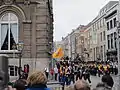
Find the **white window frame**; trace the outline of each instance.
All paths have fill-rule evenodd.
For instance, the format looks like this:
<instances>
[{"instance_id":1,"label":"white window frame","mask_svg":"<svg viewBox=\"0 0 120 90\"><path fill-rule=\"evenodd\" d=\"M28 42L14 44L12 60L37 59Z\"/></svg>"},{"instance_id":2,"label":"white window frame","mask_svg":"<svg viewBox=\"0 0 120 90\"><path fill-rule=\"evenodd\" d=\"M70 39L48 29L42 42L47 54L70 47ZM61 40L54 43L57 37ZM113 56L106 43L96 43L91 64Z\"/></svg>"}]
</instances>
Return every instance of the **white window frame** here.
<instances>
[{"instance_id":1,"label":"white window frame","mask_svg":"<svg viewBox=\"0 0 120 90\"><path fill-rule=\"evenodd\" d=\"M10 50L10 27L11 29L10 24L17 24L17 33L20 33L18 32L19 28L18 30L19 23L18 22L18 17L13 13L8 13L4 14L0 19L0 38L1 36L1 25L4 24L8 24L8 30L9 28L8 37L8 50L1 50L2 45L1 44L1 39L0 42L0 51L4 51L2 52L8 51L13 52L14 51L18 51L16 50ZM10 18L12 14L16 16L17 20L15 21L11 21ZM2 21L2 18L7 14L8 14L8 21ZM17 37L17 42L15 43L18 43L18 39Z\"/></svg>"},{"instance_id":2,"label":"white window frame","mask_svg":"<svg viewBox=\"0 0 120 90\"><path fill-rule=\"evenodd\" d=\"M18 75L18 68L16 72L16 70L15 70L17 66L11 65L9 66L12 66L13 70L12 70L14 74L13 76L19 76ZM11 70L11 67L9 67L8 72L11 77L11 72L10 74ZM16 74L17 71L17 75Z\"/></svg>"}]
</instances>

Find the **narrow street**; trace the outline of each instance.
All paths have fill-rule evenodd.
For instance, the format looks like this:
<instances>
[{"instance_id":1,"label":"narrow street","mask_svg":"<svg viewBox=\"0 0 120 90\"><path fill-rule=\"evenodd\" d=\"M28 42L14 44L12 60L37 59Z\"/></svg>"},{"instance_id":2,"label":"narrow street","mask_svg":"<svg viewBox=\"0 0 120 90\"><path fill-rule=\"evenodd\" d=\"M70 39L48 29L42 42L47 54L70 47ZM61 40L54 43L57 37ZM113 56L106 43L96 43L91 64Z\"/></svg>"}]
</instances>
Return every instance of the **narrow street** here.
<instances>
[{"instance_id":1,"label":"narrow street","mask_svg":"<svg viewBox=\"0 0 120 90\"><path fill-rule=\"evenodd\" d=\"M91 87L91 88L95 88L97 84L101 81L101 79L102 75L101 77L95 76L91 76L91 82L92 80ZM52 88L52 90L62 90L62 85L56 84L52 84L54 85L48 85L49 88ZM118 76L112 75L112 76L114 80L114 85L113 90L117 90L117 88ZM58 83L58 81L49 81L49 83L54 83L52 82ZM67 85L66 87L65 85L65 90L66 90Z\"/></svg>"}]
</instances>

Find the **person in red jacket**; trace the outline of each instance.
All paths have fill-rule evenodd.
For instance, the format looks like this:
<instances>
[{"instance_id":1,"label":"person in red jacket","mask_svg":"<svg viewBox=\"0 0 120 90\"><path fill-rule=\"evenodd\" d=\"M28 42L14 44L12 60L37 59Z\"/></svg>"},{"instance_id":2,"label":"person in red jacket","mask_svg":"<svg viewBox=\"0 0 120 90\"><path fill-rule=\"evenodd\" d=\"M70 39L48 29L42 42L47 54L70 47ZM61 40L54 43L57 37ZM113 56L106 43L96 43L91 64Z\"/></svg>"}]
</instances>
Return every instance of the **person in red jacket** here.
<instances>
[{"instance_id":1,"label":"person in red jacket","mask_svg":"<svg viewBox=\"0 0 120 90\"><path fill-rule=\"evenodd\" d=\"M53 77L54 71L51 67L50 73L52 77L51 80L53 80Z\"/></svg>"}]
</instances>

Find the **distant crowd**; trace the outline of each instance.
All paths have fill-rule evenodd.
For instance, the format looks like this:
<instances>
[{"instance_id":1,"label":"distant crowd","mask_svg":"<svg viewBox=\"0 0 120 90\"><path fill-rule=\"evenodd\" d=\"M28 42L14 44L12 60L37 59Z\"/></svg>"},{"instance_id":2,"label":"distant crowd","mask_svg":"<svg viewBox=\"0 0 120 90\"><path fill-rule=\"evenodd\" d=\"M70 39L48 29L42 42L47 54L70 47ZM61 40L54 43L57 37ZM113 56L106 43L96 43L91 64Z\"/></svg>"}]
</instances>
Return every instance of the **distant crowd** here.
<instances>
[{"instance_id":1,"label":"distant crowd","mask_svg":"<svg viewBox=\"0 0 120 90\"><path fill-rule=\"evenodd\" d=\"M39 71L36 71L34 72L28 76L27 80L23 79L19 79L14 82L13 81L10 85L10 82L7 88L6 86L5 90L55 90L47 86L47 84L48 80L46 76L43 72ZM106 75L103 75L101 80L100 83L97 84L95 88L91 88L90 84L88 84L85 80L81 79L78 79L78 80L74 82L75 83L67 86L66 87L66 88L61 89L64 90L112 90L112 88L114 84L113 78L108 74L104 74ZM4 89L0 89L0 90L4 90Z\"/></svg>"},{"instance_id":2,"label":"distant crowd","mask_svg":"<svg viewBox=\"0 0 120 90\"><path fill-rule=\"evenodd\" d=\"M53 89L48 87L47 84L50 80L50 79L54 81L54 80L58 82L59 81L62 86L66 86L66 88L65 90L112 90L114 84L113 77L112 79L111 74L113 74L117 75L118 71L117 67L117 63L76 63L78 64L71 62L61 61L56 63L55 67L50 69L46 67L44 71L45 72L39 71L34 71L33 73L29 74L27 78L18 78L20 79L13 81L15 82L9 82L7 88L6 86L5 90L54 90ZM91 79L91 75L98 76L98 77L102 77L100 83L98 83L94 89L91 88L91 83L92 83ZM0 88L0 90L4 90L5 89ZM0 86L4 86L4 83L3 85ZM1 80L3 79L1 78L0 78ZM0 83L1 85L1 81ZM64 90L64 87L63 89Z\"/></svg>"},{"instance_id":3,"label":"distant crowd","mask_svg":"<svg viewBox=\"0 0 120 90\"><path fill-rule=\"evenodd\" d=\"M102 75L108 75L112 74L117 75L118 73L118 66L116 62L113 63L113 62L95 63L97 62L91 63L77 63L65 61L59 61L61 62L57 62L54 68L55 69L50 69L50 73L49 71L46 67L45 70L45 72L47 77L47 79L50 74L52 81L53 79L60 82L64 82L65 85L70 85L71 83L75 83L75 81L77 81L79 79L89 80L87 81L90 83L92 82L90 76L92 75L100 77Z\"/></svg>"}]
</instances>

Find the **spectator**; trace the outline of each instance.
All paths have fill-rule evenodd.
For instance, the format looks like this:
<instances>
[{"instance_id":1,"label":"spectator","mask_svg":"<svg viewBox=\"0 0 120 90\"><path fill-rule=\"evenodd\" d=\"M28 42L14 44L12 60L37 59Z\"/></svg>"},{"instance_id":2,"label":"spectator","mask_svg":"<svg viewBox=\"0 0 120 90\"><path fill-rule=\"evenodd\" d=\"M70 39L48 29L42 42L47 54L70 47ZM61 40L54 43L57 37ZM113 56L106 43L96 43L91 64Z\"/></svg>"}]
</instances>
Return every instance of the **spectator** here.
<instances>
[{"instance_id":1,"label":"spectator","mask_svg":"<svg viewBox=\"0 0 120 90\"><path fill-rule=\"evenodd\" d=\"M90 86L89 85L86 81L82 80L77 80L74 86L74 90L90 90Z\"/></svg>"},{"instance_id":2,"label":"spectator","mask_svg":"<svg viewBox=\"0 0 120 90\"><path fill-rule=\"evenodd\" d=\"M111 88L107 86L103 83L98 83L96 87L96 88L93 89L95 90L113 90Z\"/></svg>"},{"instance_id":3,"label":"spectator","mask_svg":"<svg viewBox=\"0 0 120 90\"><path fill-rule=\"evenodd\" d=\"M51 90L48 88L47 87L46 83L47 85L47 79L45 75L40 71L36 71L38 72L34 72L29 76L28 77L27 82L28 80L28 85L29 89L28 87L27 90Z\"/></svg>"},{"instance_id":4,"label":"spectator","mask_svg":"<svg viewBox=\"0 0 120 90\"><path fill-rule=\"evenodd\" d=\"M73 86L72 87L71 85L67 87L66 90L75 90Z\"/></svg>"},{"instance_id":5,"label":"spectator","mask_svg":"<svg viewBox=\"0 0 120 90\"><path fill-rule=\"evenodd\" d=\"M102 78L102 82L111 87L112 88L114 84L113 78L109 75L104 75Z\"/></svg>"},{"instance_id":6,"label":"spectator","mask_svg":"<svg viewBox=\"0 0 120 90\"><path fill-rule=\"evenodd\" d=\"M49 69L47 68L45 68L45 73L48 80L49 73Z\"/></svg>"},{"instance_id":7,"label":"spectator","mask_svg":"<svg viewBox=\"0 0 120 90\"><path fill-rule=\"evenodd\" d=\"M97 84L96 89L94 90L112 90L112 88L114 84L113 78L109 75L104 75L101 80L102 82Z\"/></svg>"},{"instance_id":8,"label":"spectator","mask_svg":"<svg viewBox=\"0 0 120 90\"><path fill-rule=\"evenodd\" d=\"M16 90L11 86L7 86L9 87L5 88L5 90ZM1 90L2 90L2 89L1 88ZM3 90L4 90L4 89L3 88Z\"/></svg>"},{"instance_id":9,"label":"spectator","mask_svg":"<svg viewBox=\"0 0 120 90\"><path fill-rule=\"evenodd\" d=\"M57 81L58 69L56 65L54 69L55 77L56 82Z\"/></svg>"},{"instance_id":10,"label":"spectator","mask_svg":"<svg viewBox=\"0 0 120 90\"><path fill-rule=\"evenodd\" d=\"M53 80L54 69L53 71L52 67L50 71L51 76L51 80Z\"/></svg>"},{"instance_id":11,"label":"spectator","mask_svg":"<svg viewBox=\"0 0 120 90\"><path fill-rule=\"evenodd\" d=\"M87 67L85 70L84 76L84 80L88 80L89 82L90 83L91 83L90 76L90 71Z\"/></svg>"},{"instance_id":12,"label":"spectator","mask_svg":"<svg viewBox=\"0 0 120 90\"><path fill-rule=\"evenodd\" d=\"M20 79L16 81L14 85L14 88L16 88L16 90L25 90L26 88L27 83L24 79Z\"/></svg>"}]
</instances>

